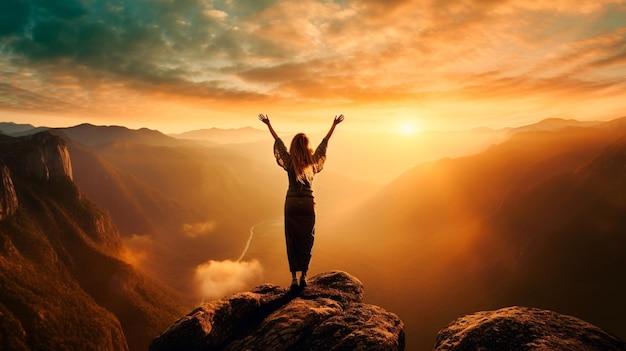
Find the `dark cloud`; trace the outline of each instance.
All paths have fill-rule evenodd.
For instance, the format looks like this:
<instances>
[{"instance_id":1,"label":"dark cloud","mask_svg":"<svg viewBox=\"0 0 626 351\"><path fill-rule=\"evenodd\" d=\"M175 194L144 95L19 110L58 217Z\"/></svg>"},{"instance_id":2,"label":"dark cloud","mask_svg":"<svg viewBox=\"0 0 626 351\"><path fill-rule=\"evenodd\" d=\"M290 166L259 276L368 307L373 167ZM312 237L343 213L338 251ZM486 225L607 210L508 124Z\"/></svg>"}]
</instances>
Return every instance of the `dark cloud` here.
<instances>
[{"instance_id":1,"label":"dark cloud","mask_svg":"<svg viewBox=\"0 0 626 351\"><path fill-rule=\"evenodd\" d=\"M73 19L85 15L87 12L87 10L81 2L74 0L33 0L32 3L33 7L38 11L48 12L50 16L57 18L64 19Z\"/></svg>"},{"instance_id":2,"label":"dark cloud","mask_svg":"<svg viewBox=\"0 0 626 351\"><path fill-rule=\"evenodd\" d=\"M9 35L17 34L24 30L25 26L27 25L31 10L30 3L26 0L4 0L0 2L0 38Z\"/></svg>"},{"instance_id":3,"label":"dark cloud","mask_svg":"<svg viewBox=\"0 0 626 351\"><path fill-rule=\"evenodd\" d=\"M113 75L143 79L148 81L179 78L183 79L188 75L187 66L188 62L221 50L222 54L237 53L236 43L226 35L218 21L205 15L205 4L198 0L162 1L116 1L96 0L86 9L80 2L68 0L41 0L35 1L7 0L2 3L3 13L12 13L13 21L3 21L0 30L4 53L30 60L32 66L51 63L69 66L82 66Z\"/></svg>"}]
</instances>

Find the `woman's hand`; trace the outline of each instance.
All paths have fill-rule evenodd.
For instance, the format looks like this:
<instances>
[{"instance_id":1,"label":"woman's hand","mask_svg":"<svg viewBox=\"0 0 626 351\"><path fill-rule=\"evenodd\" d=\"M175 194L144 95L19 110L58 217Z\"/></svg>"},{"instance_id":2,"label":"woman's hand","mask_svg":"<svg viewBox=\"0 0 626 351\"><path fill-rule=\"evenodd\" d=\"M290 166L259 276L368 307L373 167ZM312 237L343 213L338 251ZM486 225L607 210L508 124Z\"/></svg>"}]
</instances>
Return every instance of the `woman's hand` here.
<instances>
[{"instance_id":1,"label":"woman's hand","mask_svg":"<svg viewBox=\"0 0 626 351\"><path fill-rule=\"evenodd\" d=\"M258 117L259 120L265 124L268 125L270 124L269 116L267 115L259 114Z\"/></svg>"},{"instance_id":2,"label":"woman's hand","mask_svg":"<svg viewBox=\"0 0 626 351\"><path fill-rule=\"evenodd\" d=\"M268 115L259 114L258 117L258 119L262 122L267 125L270 132L274 139L278 139L279 138L277 134L271 125Z\"/></svg>"},{"instance_id":3,"label":"woman's hand","mask_svg":"<svg viewBox=\"0 0 626 351\"><path fill-rule=\"evenodd\" d=\"M332 135L337 124L341 123L344 119L344 115L342 114L340 115L336 115L333 121L333 123L325 138L325 139L329 140Z\"/></svg>"},{"instance_id":4,"label":"woman's hand","mask_svg":"<svg viewBox=\"0 0 626 351\"><path fill-rule=\"evenodd\" d=\"M340 116L335 116L333 123L333 125L336 125L342 122L344 119L345 118L343 114L338 115Z\"/></svg>"}]
</instances>

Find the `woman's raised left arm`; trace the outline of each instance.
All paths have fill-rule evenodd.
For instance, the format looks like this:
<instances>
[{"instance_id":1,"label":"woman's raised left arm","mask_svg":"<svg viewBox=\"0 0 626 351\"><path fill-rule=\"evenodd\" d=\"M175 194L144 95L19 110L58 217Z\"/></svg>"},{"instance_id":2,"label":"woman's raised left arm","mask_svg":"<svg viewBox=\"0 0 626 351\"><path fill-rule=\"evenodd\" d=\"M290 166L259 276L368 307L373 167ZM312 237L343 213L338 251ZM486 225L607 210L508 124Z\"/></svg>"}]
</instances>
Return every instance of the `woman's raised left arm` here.
<instances>
[{"instance_id":1,"label":"woman's raised left arm","mask_svg":"<svg viewBox=\"0 0 626 351\"><path fill-rule=\"evenodd\" d=\"M278 139L279 138L277 134L271 125L268 115L259 114L258 117L260 121L267 125L270 132L274 139Z\"/></svg>"}]
</instances>

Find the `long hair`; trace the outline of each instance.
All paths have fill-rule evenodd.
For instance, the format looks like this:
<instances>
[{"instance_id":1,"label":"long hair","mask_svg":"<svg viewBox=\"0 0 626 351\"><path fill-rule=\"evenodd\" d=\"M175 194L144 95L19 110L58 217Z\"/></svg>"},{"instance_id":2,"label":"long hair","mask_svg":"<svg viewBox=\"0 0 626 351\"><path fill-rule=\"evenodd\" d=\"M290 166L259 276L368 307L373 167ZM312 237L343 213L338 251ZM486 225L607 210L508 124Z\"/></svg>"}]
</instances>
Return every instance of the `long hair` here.
<instances>
[{"instance_id":1,"label":"long hair","mask_svg":"<svg viewBox=\"0 0 626 351\"><path fill-rule=\"evenodd\" d=\"M291 157L291 163L297 179L301 184L311 183L315 172L314 167L315 162L313 157L313 153L309 145L309 138L303 133L299 133L294 136L291 142L289 153Z\"/></svg>"}]
</instances>

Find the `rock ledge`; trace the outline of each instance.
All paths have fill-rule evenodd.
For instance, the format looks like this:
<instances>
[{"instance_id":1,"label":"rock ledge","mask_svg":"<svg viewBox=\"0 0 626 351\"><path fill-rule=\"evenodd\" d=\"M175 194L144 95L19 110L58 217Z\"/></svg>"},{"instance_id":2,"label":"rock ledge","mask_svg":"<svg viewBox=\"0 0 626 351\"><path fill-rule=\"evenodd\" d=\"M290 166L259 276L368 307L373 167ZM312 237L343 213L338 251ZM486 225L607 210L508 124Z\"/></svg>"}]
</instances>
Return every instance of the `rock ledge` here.
<instances>
[{"instance_id":1,"label":"rock ledge","mask_svg":"<svg viewBox=\"0 0 626 351\"><path fill-rule=\"evenodd\" d=\"M567 351L626 351L626 344L614 336L591 324L580 319L555 312L541 309L515 306L492 311L480 312L459 318L440 331L435 346L435 351L495 350L513 350L536 351L552 350Z\"/></svg>"},{"instance_id":2,"label":"rock ledge","mask_svg":"<svg viewBox=\"0 0 626 351\"><path fill-rule=\"evenodd\" d=\"M404 324L396 315L376 306L362 303L363 286L360 281L346 272L334 271L320 274L309 279L307 288L300 292L292 292L275 285L262 285L249 292L238 293L217 301L206 303L178 320L152 342L150 351L179 350L317 350L404 350Z\"/></svg>"}]
</instances>

